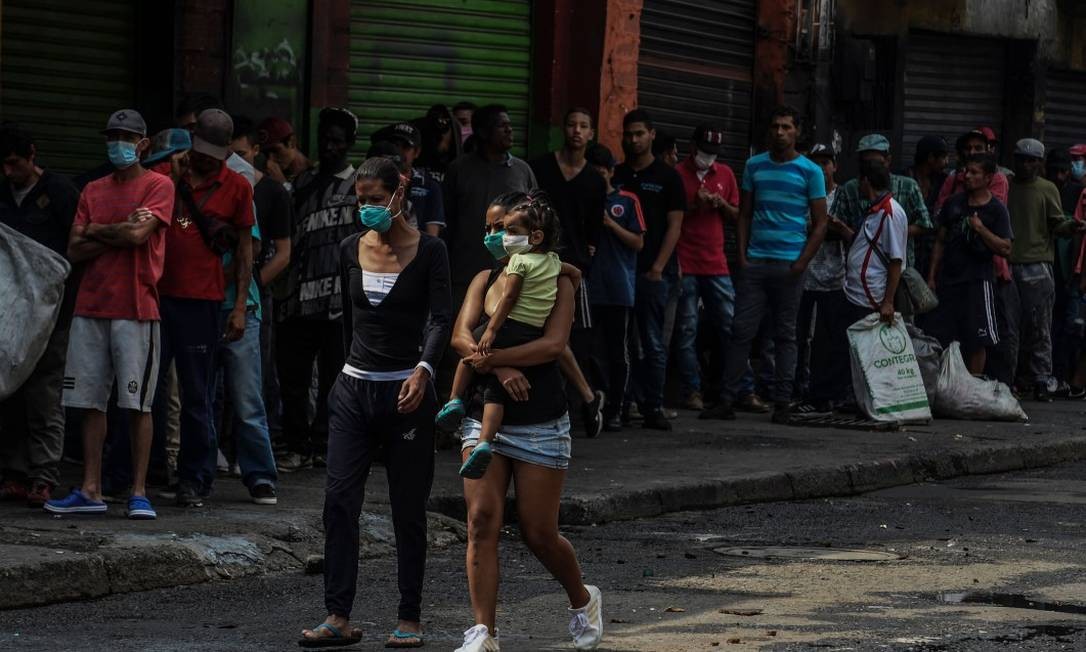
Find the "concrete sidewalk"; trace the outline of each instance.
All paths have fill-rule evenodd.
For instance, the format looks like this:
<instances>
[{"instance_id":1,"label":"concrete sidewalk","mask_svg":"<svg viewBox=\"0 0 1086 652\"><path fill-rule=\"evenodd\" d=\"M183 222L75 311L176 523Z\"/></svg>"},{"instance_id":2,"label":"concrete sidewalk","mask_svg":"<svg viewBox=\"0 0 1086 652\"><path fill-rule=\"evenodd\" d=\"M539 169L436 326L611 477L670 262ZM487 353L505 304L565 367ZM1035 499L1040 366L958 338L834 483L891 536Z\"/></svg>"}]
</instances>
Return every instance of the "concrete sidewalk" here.
<instances>
[{"instance_id":1,"label":"concrete sidewalk","mask_svg":"<svg viewBox=\"0 0 1086 652\"><path fill-rule=\"evenodd\" d=\"M963 475L1003 472L1086 458L1086 401L1024 405L1033 418L1026 424L948 421L884 432L773 425L767 415L741 415L736 422L702 422L684 412L672 433L637 430L603 434L595 440L576 439L561 511L562 524L583 524L650 516L672 511L759 502L849 495L881 488ZM56 602L285 570L319 572L322 546L321 518L323 474L315 470L282 476L279 507L253 506L239 481L222 477L203 509L182 510L158 499L159 521L127 522L120 504L101 517L60 517L14 505L0 505L0 609ZM463 513L458 450L439 451L431 505L431 546L444 547L464 540ZM383 469L373 469L363 522L363 556L391 554L393 541ZM66 468L66 477L77 482L78 468Z\"/></svg>"}]
</instances>

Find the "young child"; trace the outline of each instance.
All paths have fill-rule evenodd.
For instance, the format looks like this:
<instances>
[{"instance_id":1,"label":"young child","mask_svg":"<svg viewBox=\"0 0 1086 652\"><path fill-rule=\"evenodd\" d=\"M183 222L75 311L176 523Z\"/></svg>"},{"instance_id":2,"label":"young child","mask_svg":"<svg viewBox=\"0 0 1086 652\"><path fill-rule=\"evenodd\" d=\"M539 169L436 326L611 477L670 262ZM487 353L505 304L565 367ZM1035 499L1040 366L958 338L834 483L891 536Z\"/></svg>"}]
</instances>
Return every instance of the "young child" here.
<instances>
[{"instance_id":1,"label":"young child","mask_svg":"<svg viewBox=\"0 0 1086 652\"><path fill-rule=\"evenodd\" d=\"M543 328L557 299L557 278L564 274L579 279L580 273L574 266L562 263L554 250L558 241L559 223L556 215L545 199L535 198L511 210L504 219L503 248L510 257L504 272L506 277L504 291L496 309L485 325L476 330L479 354L488 355L493 348L509 348L542 338ZM460 470L461 476L476 479L484 474L492 456L491 445L502 423L507 393L492 375L482 378L484 407L479 442ZM474 379L474 371L462 363L457 368L449 401L436 416L436 424L445 431L457 428L465 413L463 398Z\"/></svg>"},{"instance_id":2,"label":"young child","mask_svg":"<svg viewBox=\"0 0 1086 652\"><path fill-rule=\"evenodd\" d=\"M612 432L621 430L620 412L628 382L629 364L627 333L635 295L637 254L644 246L645 223L638 197L631 192L615 189L611 183L616 162L610 150L603 145L594 145L586 154L587 161L606 182L608 192L603 219L603 229L593 263L593 272L587 279L594 326L593 355L608 379L604 412L604 429Z\"/></svg>"}]
</instances>

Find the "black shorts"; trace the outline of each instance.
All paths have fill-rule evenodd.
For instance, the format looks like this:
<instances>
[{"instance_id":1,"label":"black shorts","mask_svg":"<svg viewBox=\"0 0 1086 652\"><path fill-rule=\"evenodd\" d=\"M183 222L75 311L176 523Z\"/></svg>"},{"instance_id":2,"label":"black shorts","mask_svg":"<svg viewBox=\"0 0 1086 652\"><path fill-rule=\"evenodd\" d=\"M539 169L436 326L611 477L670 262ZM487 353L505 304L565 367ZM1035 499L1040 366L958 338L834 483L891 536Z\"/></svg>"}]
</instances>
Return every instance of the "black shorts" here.
<instances>
[{"instance_id":1,"label":"black shorts","mask_svg":"<svg viewBox=\"0 0 1086 652\"><path fill-rule=\"evenodd\" d=\"M964 351L974 351L983 347L992 347L999 343L996 303L993 284L986 280L972 280L967 282L937 286L939 306L928 321L929 330L945 347L952 341L959 341Z\"/></svg>"}]
</instances>

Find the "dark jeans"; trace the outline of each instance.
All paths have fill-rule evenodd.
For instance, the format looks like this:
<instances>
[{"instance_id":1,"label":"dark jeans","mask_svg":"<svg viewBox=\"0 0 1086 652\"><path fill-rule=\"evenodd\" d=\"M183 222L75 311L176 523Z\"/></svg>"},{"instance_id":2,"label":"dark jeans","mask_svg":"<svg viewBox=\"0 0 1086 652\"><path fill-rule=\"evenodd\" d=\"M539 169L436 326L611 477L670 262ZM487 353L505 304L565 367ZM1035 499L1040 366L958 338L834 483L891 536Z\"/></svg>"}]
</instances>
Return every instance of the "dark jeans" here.
<instances>
[{"instance_id":1,"label":"dark jeans","mask_svg":"<svg viewBox=\"0 0 1086 652\"><path fill-rule=\"evenodd\" d=\"M638 377L639 405L641 413L646 415L659 413L662 408L668 353L668 343L664 338L666 310L670 298L678 292L678 278L676 274L665 272L660 281L651 281L639 274L636 282L635 311L640 340L640 358L635 372Z\"/></svg>"},{"instance_id":2,"label":"dark jeans","mask_svg":"<svg viewBox=\"0 0 1086 652\"><path fill-rule=\"evenodd\" d=\"M281 411L280 390L277 372L275 366L275 331L273 320L273 300L269 291L265 289L261 291L262 311L262 318L260 325L261 370L263 390L262 391L269 430L276 436L281 430Z\"/></svg>"},{"instance_id":3,"label":"dark jeans","mask_svg":"<svg viewBox=\"0 0 1086 652\"><path fill-rule=\"evenodd\" d=\"M791 400L796 366L796 321L805 276L791 273L791 261L756 260L749 261L737 286L737 299L732 339L725 361L725 384L721 398L726 402L734 401L741 391L747 368L751 345L767 312L772 315L775 375L770 398L776 403L786 403Z\"/></svg>"},{"instance_id":4,"label":"dark jeans","mask_svg":"<svg viewBox=\"0 0 1086 652\"><path fill-rule=\"evenodd\" d=\"M386 469L390 502L396 541L400 598L398 618L404 620L420 622L422 589L426 562L427 532L426 503L430 493L434 469L434 420L436 413L436 397L432 383L428 384L422 404L411 414L399 414L396 408L401 381L381 382L361 380L340 374L329 396L328 464L323 521L326 535L324 572L325 602L328 613L350 617L356 593L359 552L359 521L368 473L373 460L380 455Z\"/></svg>"},{"instance_id":5,"label":"dark jeans","mask_svg":"<svg viewBox=\"0 0 1086 652\"><path fill-rule=\"evenodd\" d=\"M160 373L152 412L154 425L153 449L159 449L156 457L165 458L169 395L169 369L171 361L175 364L181 399L180 428L180 450L178 458L178 482L198 492L210 488L215 476L208 477L205 465L216 440L214 421L214 356L221 337L219 325L221 301L161 297L160 301L161 325L161 354Z\"/></svg>"},{"instance_id":6,"label":"dark jeans","mask_svg":"<svg viewBox=\"0 0 1086 652\"><path fill-rule=\"evenodd\" d=\"M618 414L621 408L627 388L630 367L628 339L631 308L625 306L603 305L593 305L592 310L594 326L593 367L600 371L600 386L606 393L605 414L608 418Z\"/></svg>"},{"instance_id":7,"label":"dark jeans","mask_svg":"<svg viewBox=\"0 0 1086 652\"><path fill-rule=\"evenodd\" d=\"M850 319L855 313L842 290L830 291L813 291L804 293L814 310L813 333L810 346L809 367L809 388L807 395L811 401L841 401L851 396L852 390L849 382L851 366L847 329L856 319Z\"/></svg>"},{"instance_id":8,"label":"dark jeans","mask_svg":"<svg viewBox=\"0 0 1086 652\"><path fill-rule=\"evenodd\" d=\"M277 368L282 400L282 423L285 440L290 451L304 455L324 454L327 444L328 416L328 394L344 364L344 354L341 321L294 319L282 322L277 326L276 341ZM316 359L318 367L318 389L316 413L311 424L308 417L307 408L309 403L313 364Z\"/></svg>"}]
</instances>

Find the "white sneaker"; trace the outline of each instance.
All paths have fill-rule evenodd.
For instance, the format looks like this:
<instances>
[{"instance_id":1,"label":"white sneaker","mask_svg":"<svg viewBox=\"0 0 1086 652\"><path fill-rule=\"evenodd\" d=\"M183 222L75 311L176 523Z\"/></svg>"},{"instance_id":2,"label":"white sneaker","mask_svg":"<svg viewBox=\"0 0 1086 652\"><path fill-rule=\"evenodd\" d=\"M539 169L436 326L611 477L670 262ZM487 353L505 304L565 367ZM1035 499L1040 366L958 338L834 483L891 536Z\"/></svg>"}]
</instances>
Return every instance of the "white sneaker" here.
<instances>
[{"instance_id":1,"label":"white sneaker","mask_svg":"<svg viewBox=\"0 0 1086 652\"><path fill-rule=\"evenodd\" d=\"M497 628L492 637L486 625L478 624L464 632L464 644L453 652L500 652Z\"/></svg>"},{"instance_id":2,"label":"white sneaker","mask_svg":"<svg viewBox=\"0 0 1086 652\"><path fill-rule=\"evenodd\" d=\"M599 589L594 586L585 586L590 596L590 600L584 607L577 609L567 609L571 615L569 630L577 650L595 650L601 642L603 634L602 595Z\"/></svg>"}]
</instances>

